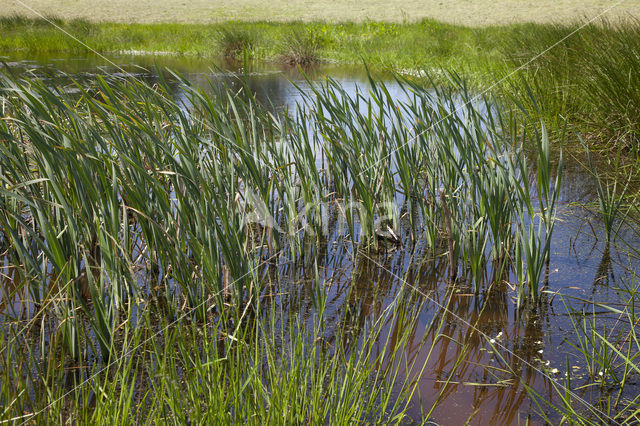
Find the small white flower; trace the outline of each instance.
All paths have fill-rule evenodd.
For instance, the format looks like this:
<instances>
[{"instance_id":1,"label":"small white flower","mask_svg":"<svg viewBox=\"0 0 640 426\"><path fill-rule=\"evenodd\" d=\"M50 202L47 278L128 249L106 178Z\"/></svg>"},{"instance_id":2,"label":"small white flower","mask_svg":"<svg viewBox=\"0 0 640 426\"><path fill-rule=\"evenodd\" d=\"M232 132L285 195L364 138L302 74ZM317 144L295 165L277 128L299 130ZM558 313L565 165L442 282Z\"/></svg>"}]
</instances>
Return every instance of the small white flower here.
<instances>
[{"instance_id":1,"label":"small white flower","mask_svg":"<svg viewBox=\"0 0 640 426\"><path fill-rule=\"evenodd\" d=\"M539 352L537 353L542 354L543 352L543 350L541 349L537 351Z\"/></svg>"},{"instance_id":2,"label":"small white flower","mask_svg":"<svg viewBox=\"0 0 640 426\"><path fill-rule=\"evenodd\" d=\"M556 375L560 373L560 371L556 368L555 368L551 370L551 373Z\"/></svg>"},{"instance_id":3,"label":"small white flower","mask_svg":"<svg viewBox=\"0 0 640 426\"><path fill-rule=\"evenodd\" d=\"M490 343L493 344L494 344L496 340L494 339L490 339Z\"/></svg>"}]
</instances>

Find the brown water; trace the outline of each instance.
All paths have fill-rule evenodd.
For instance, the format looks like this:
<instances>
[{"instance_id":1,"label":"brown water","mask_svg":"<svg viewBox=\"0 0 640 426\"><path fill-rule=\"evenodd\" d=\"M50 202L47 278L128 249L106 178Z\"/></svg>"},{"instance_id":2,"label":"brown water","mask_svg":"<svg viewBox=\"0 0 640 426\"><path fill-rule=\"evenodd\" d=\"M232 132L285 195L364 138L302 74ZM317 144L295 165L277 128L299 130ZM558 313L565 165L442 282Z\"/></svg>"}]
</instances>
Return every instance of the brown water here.
<instances>
[{"instance_id":1,"label":"brown water","mask_svg":"<svg viewBox=\"0 0 640 426\"><path fill-rule=\"evenodd\" d=\"M622 227L619 236L607 250L600 218L580 205L594 202L596 187L590 171L569 157L563 179L561 220L555 227L549 269L548 290L579 299L563 299L546 294L539 308L518 311L514 302L515 293L508 285L496 286L476 297L463 283L453 287L446 283L446 264L432 259L419 243L398 249L367 253L352 261L352 247L346 241L317 248L320 276L328 291L327 323L349 325L356 343L361 328L393 303L424 304L415 314L418 318L406 357L421 367L429 356L422 374L404 372L419 382L420 394L410 413L417 421L423 414L417 401L421 399L427 410L438 400L431 419L439 424L499 424L542 423L536 403L529 396L527 386L554 404L559 402L552 385L553 380L564 383L567 358L574 378L574 388L590 383L583 360L570 344L575 342L575 333L568 316L568 307L591 310L589 301L613 304L621 301L619 288L637 280L633 272L639 260L629 255L623 240L637 247L638 234L630 227ZM308 81L295 69L263 64L228 72L219 71L217 64L195 59L168 57L159 58L112 56L111 60L139 79L152 83L158 80L158 74L138 68L170 67L195 84L208 84L207 79L235 86L241 77L260 101L273 107L276 112L302 101L301 92L294 86L308 87ZM102 58L37 58L30 60L13 55L5 60L15 72L40 74L60 70L77 78L91 78L97 73L128 74ZM313 269L308 265L279 265L279 274L285 283L273 301L289 309L288 314L301 316L310 322L315 321L311 293ZM306 78L313 82L330 76L352 92L367 85L366 71L361 67L323 65L308 71ZM599 395L593 388L587 387L575 392L574 406L581 411L581 405L592 404ZM599 309L596 315L599 326L612 325L617 318ZM402 96L397 85L390 78L386 85L394 96ZM640 382L629 384L626 391L632 396L640 391ZM431 325L433 318L446 318L442 331ZM393 335L400 332L390 320L385 332ZM544 407L550 418L560 420L551 408ZM182 98L176 83L174 97ZM51 78L66 79L59 72ZM429 357L430 344L421 345L436 341ZM161 71L164 77L172 81L169 73ZM484 336L495 339L493 347Z\"/></svg>"}]
</instances>

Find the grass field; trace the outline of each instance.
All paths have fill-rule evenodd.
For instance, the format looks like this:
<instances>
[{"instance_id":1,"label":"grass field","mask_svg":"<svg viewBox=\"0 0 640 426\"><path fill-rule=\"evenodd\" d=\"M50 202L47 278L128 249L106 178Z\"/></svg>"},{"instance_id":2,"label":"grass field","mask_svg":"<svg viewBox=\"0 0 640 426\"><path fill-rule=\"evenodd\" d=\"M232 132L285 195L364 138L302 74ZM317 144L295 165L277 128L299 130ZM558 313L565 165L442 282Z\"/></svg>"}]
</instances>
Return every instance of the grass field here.
<instances>
[{"instance_id":1,"label":"grass field","mask_svg":"<svg viewBox=\"0 0 640 426\"><path fill-rule=\"evenodd\" d=\"M519 22L562 22L593 17L606 11L606 15L611 18L640 15L640 0L628 0L620 2L597 0L499 0L489 3L483 0L377 0L345 1L325 0L321 1L285 0L220 0L213 2L206 0L187 1L183 0L142 0L138 1L114 0L109 2L92 0L1 0L0 5L0 16L23 15L29 17L37 17L36 13L68 19L86 19L93 21L152 23L165 22L192 23L210 23L231 20L256 21L306 21L360 22L367 20L399 22L413 22L426 18L430 18L449 23L478 26Z\"/></svg>"}]
</instances>

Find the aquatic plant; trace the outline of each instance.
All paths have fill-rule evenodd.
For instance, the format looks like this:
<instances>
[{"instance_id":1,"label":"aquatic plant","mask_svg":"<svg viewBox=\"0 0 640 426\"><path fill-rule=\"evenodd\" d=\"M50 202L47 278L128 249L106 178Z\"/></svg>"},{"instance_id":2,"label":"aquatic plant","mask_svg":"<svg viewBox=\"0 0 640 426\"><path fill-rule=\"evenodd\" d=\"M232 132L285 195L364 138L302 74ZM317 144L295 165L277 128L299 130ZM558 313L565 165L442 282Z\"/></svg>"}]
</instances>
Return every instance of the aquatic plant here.
<instances>
[{"instance_id":1,"label":"aquatic plant","mask_svg":"<svg viewBox=\"0 0 640 426\"><path fill-rule=\"evenodd\" d=\"M504 39L503 51L511 64L522 68L518 74L511 79L513 84L507 91L521 102L530 114L544 120L551 129L561 130L567 121L578 128L588 143L598 146L606 145L637 153L638 130L637 117L640 105L640 91L635 70L640 64L640 59L636 53L640 45L638 41L639 24L636 18L629 17L625 20L609 20L603 18L576 26L559 24L539 27L527 25L515 30L513 36ZM535 106L526 90L520 90L524 79L534 93ZM537 35L531 38L533 32Z\"/></svg>"},{"instance_id":2,"label":"aquatic plant","mask_svg":"<svg viewBox=\"0 0 640 426\"><path fill-rule=\"evenodd\" d=\"M561 413L562 421L578 424L595 424L602 423L631 424L635 422L640 414L640 396L625 394L625 389L640 372L637 361L640 356L640 348L636 327L639 320L636 309L639 286L635 281L623 285L617 289L623 297L621 303L612 304L592 301L567 295L560 296L568 312L574 332L571 340L566 340L567 344L575 349L574 356L567 355L564 367L564 384L550 382L559 396L561 404L554 403L542 397L529 388L530 396L539 402L539 411L543 418L550 421L543 407L553 407ZM603 312L609 314L616 320L609 322L611 327L596 319ZM580 302L586 307L579 310L572 307L572 302ZM588 395L595 401L593 405L586 403L584 398Z\"/></svg>"},{"instance_id":3,"label":"aquatic plant","mask_svg":"<svg viewBox=\"0 0 640 426\"><path fill-rule=\"evenodd\" d=\"M602 223L605 229L606 239L608 245L611 241L612 235L616 222L621 223L621 217L624 200L626 193L634 173L629 173L624 187L620 190L618 188L619 175L621 171L621 151L619 149L613 165L610 170L614 177L610 180L605 180L595 165L591 152L588 146L580 139L587 155L589 168L592 172L596 183L598 210L602 218Z\"/></svg>"},{"instance_id":4,"label":"aquatic plant","mask_svg":"<svg viewBox=\"0 0 640 426\"><path fill-rule=\"evenodd\" d=\"M96 362L89 365L90 375L79 375L72 393L87 404L83 383L94 374L106 381L99 402L119 413L130 412L129 398L135 383L125 378L141 368L133 354L152 348L152 364L176 380L151 383L153 394L141 410L165 412L159 395L168 395L171 416L200 416L185 405L176 377L200 372L186 381L190 404L218 387L218 379L237 387L254 374L250 396L237 390L234 397L251 399L251 411L307 396L296 396L311 381L314 407L303 406L286 419L328 418L317 411L335 407L337 419L375 418L381 406L404 410L403 402L390 400L390 390L364 397L374 359L370 353L334 348L332 359L306 341L322 336L302 330L283 353L276 338L264 339L274 322L261 323L263 299L278 285L279 265L291 263L311 267L325 246L346 246L345 256L354 259L375 251L419 247L448 269L446 282L453 286L469 278L478 294L515 271L521 305L537 300L541 264L548 255L561 172L551 184L550 142L544 129L517 142L518 123L503 114L494 99L477 97L458 76L451 74L451 85L426 89L412 80L396 78L406 99L395 99L384 84L373 78L354 95L334 81L312 86L305 103L278 117L257 103L245 86L196 88L176 74L182 97L177 101L161 74L156 86L116 77L99 77L93 82L74 82L72 91L35 78L20 79L8 73L0 75L0 94L7 101L0 126L0 233L12 288L2 296L8 300L5 316L27 318L25 327L11 327L3 359L6 375L22 352L35 365L48 356L51 362L32 375L27 364L19 362L15 380L28 392L5 415L36 411L53 420L65 410L63 388L34 403L28 399L42 376L46 383L59 383L64 375L55 368L66 361L81 365L96 356L106 368L115 367L120 378L110 382ZM347 399L318 400L328 376ZM532 165L536 164L538 206L528 188ZM312 297L319 314L324 317L325 293L317 290ZM316 365L329 370L322 376L307 376ZM365 331L362 351L377 338ZM256 380L270 371L269 389ZM28 339L37 324L35 352ZM285 365L291 375L281 378L275 376ZM189 356L189 348L197 348L201 361ZM205 346L199 347L198 333L204 333ZM359 384L353 394L346 392L350 384ZM273 359L259 365L262 354ZM194 324L215 324L212 330ZM293 321L287 329L303 328ZM213 352L223 340L224 351ZM9 399L10 387L0 388ZM275 412L265 409L267 420Z\"/></svg>"}]
</instances>

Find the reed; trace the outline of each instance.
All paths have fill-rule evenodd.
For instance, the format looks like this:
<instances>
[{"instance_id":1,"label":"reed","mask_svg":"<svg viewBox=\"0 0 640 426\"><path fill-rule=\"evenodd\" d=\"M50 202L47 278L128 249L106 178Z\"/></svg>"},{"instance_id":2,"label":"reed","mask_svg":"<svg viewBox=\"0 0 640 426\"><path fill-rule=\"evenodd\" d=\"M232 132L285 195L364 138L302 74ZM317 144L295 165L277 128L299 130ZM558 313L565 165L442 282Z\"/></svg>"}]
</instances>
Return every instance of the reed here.
<instances>
[{"instance_id":1,"label":"reed","mask_svg":"<svg viewBox=\"0 0 640 426\"><path fill-rule=\"evenodd\" d=\"M493 98L478 98L458 76L451 74L449 87L428 89L398 76L406 100L394 99L384 84L370 77L369 87L353 96L334 81L313 88L306 102L287 115L276 117L256 102L247 88L197 88L175 75L184 97L176 101L167 82L161 79L155 87L117 77L100 77L93 83L73 82L74 92L36 79L20 79L7 73L0 75L0 94L6 101L4 118L0 123L0 228L15 287L9 296L23 306L10 314L16 318L29 317L25 327L12 328L3 350L4 374L18 383L24 394L2 385L3 399L18 399L2 417L7 419L34 411L38 420L54 421L75 408L64 406L59 367L66 361L86 366L71 392L77 407L89 405L83 382L91 371L105 382L91 381L100 409L78 412L81 419L146 416L180 421L228 419L241 420L258 411L263 419L354 421L402 417L407 405L390 397L391 385L370 394L371 385L395 378L371 370L380 355L393 357L396 348L372 355L380 332L368 329L359 349L335 347L330 357L310 342L322 336L297 322L288 323L290 347L279 346L283 338L268 334L276 322L265 321L261 299L280 281L269 278L279 263L313 265L313 255L329 244L348 244L353 259L385 244L390 235L402 242L409 236L436 259L446 254L450 284L472 277L477 294L491 285L486 276L503 278L524 265L516 285L523 304L537 300L541 261L547 259L561 172L552 186L550 178L549 140L544 130L525 139L534 154L540 202L537 207L528 188L531 165L523 146L514 139L518 126L512 117L505 116ZM31 363L49 358L50 364L34 374L25 363L13 368L22 350ZM38 353L25 339L38 323ZM30 400L43 377L47 398ZM319 290L313 298L322 317L326 294ZM113 380L104 376L98 365L115 367ZM132 396L139 397L140 413L133 413ZM146 362L159 370L137 374ZM543 232L531 234L538 216ZM407 220L400 220L402 210L411 212ZM414 384L398 384L409 393ZM339 396L333 399L320 398L328 392ZM202 398L220 403L202 405Z\"/></svg>"},{"instance_id":2,"label":"reed","mask_svg":"<svg viewBox=\"0 0 640 426\"><path fill-rule=\"evenodd\" d=\"M536 28L530 25L520 27L505 45L503 50L509 62L517 66L524 66L508 92L514 95L532 113L543 119L551 129L561 131L566 121L577 127L591 145L612 147L637 154L638 128L633 117L637 116L640 97L634 71L640 60L633 52L638 50L638 19L630 18L617 22L602 20L588 24L578 31L573 26L560 24ZM520 80L526 80L535 94L535 106L527 92L520 90ZM532 30L536 32L536 37L530 37ZM527 63L534 56L536 61ZM555 45L560 39L564 42Z\"/></svg>"},{"instance_id":3,"label":"reed","mask_svg":"<svg viewBox=\"0 0 640 426\"><path fill-rule=\"evenodd\" d=\"M623 221L619 220L625 216L623 213L625 194L626 195L633 176L633 172L629 173L626 182L623 187L619 190L619 177L622 171L621 156L620 150L618 150L618 154L614 161L609 160L609 168L614 178L612 179L605 179L598 170L595 164L590 150L583 140L581 141L587 155L589 169L593 171L594 177L596 182L598 210L601 215L602 221L605 231L607 244L611 243L612 234L617 234L617 230ZM617 222L618 228L614 228Z\"/></svg>"},{"instance_id":4,"label":"reed","mask_svg":"<svg viewBox=\"0 0 640 426\"><path fill-rule=\"evenodd\" d=\"M78 373L64 373L65 358L54 352L49 354L50 367L43 371L29 372L29 365L19 364L20 369L2 370L4 379L0 387L0 398L10 398L0 414L1 421L20 421L51 422L63 419L84 423L114 421L135 423L141 419L184 423L189 422L365 422L380 424L409 420L407 413L418 382L410 377L423 366L402 357L416 323L415 313L423 304L398 304L367 321L357 341L351 342L345 329L303 324L298 316L290 316L277 305L264 298L259 301L255 316L249 314L230 329L216 315L208 315L207 322L189 321L178 323L163 318L148 308L138 314L137 324L124 324L118 339L119 352L106 369L97 364L86 366L82 360L73 367ZM335 342L327 346L325 338ZM10 345L9 350L17 349L18 345ZM320 299L327 298L318 290Z\"/></svg>"}]
</instances>

